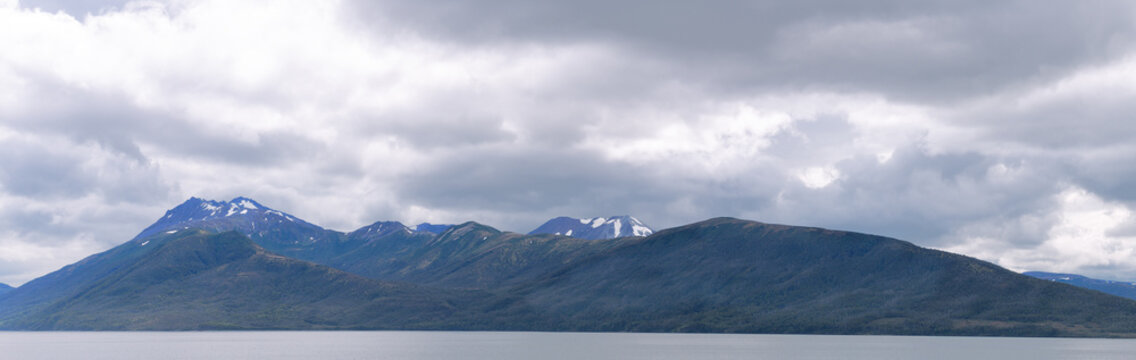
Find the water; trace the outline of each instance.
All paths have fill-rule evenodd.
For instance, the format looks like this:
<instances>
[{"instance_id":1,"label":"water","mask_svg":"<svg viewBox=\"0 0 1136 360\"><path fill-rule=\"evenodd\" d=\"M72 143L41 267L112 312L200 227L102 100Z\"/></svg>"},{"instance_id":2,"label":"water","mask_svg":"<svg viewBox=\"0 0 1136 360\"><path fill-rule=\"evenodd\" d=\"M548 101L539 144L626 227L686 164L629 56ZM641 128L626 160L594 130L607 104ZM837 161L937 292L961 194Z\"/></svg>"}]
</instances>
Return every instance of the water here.
<instances>
[{"instance_id":1,"label":"water","mask_svg":"<svg viewBox=\"0 0 1136 360\"><path fill-rule=\"evenodd\" d=\"M730 359L917 359L1131 359L1136 357L1136 340L1020 338L859 336L674 334L604 333L430 332L378 331L374 332L0 332L0 359L234 359L241 360L278 359L394 359L405 360L428 359Z\"/></svg>"}]
</instances>

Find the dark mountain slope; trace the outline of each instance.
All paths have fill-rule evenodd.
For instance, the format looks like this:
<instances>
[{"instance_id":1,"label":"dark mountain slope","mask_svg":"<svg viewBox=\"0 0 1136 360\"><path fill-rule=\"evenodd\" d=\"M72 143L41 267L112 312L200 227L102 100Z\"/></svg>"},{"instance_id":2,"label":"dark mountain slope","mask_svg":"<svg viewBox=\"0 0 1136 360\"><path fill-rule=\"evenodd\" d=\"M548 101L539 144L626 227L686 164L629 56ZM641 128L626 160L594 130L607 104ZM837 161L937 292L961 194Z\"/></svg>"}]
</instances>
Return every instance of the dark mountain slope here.
<instances>
[{"instance_id":1,"label":"dark mountain slope","mask_svg":"<svg viewBox=\"0 0 1136 360\"><path fill-rule=\"evenodd\" d=\"M1086 277L1081 275L1056 273L1040 272L1034 271L1022 273L1024 275L1046 280L1063 283L1083 288L1099 291L1109 294L1136 300L1136 283L1130 282L1103 280Z\"/></svg>"},{"instance_id":2,"label":"dark mountain slope","mask_svg":"<svg viewBox=\"0 0 1136 360\"><path fill-rule=\"evenodd\" d=\"M496 318L530 323L533 329L625 331L653 331L898 334L975 335L1104 335L1136 332L1136 302L1060 284L1029 278L972 258L918 247L906 242L871 235L719 218L660 232L580 261L515 290L513 302L503 305ZM510 315L508 306L542 309L547 315L539 319Z\"/></svg>"},{"instance_id":3,"label":"dark mountain slope","mask_svg":"<svg viewBox=\"0 0 1136 360\"><path fill-rule=\"evenodd\" d=\"M6 294L13 289L12 287L6 284L0 283L0 298L1 298Z\"/></svg>"},{"instance_id":4,"label":"dark mountain slope","mask_svg":"<svg viewBox=\"0 0 1136 360\"><path fill-rule=\"evenodd\" d=\"M423 288L415 285L378 282L330 268L269 253L255 244L247 237L234 232L219 234L195 231L190 235L170 239L149 253L63 298L26 316L21 316L3 323L1 327L22 329L173 330L227 328L269 329L274 328L305 329L376 328L394 329L455 327L460 321L462 310L478 307L468 300L479 298L476 294Z\"/></svg>"}]
</instances>

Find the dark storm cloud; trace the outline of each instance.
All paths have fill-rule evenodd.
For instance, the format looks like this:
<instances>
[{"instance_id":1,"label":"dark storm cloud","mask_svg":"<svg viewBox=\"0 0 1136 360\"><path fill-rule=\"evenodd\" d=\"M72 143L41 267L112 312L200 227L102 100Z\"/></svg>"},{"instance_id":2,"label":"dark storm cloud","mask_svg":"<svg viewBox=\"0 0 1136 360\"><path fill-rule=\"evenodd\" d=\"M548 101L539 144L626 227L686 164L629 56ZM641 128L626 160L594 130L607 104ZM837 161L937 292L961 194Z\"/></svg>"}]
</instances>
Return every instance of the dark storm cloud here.
<instances>
[{"instance_id":1,"label":"dark storm cloud","mask_svg":"<svg viewBox=\"0 0 1136 360\"><path fill-rule=\"evenodd\" d=\"M1125 145L1112 148L1105 148L1100 151L1104 154L1093 156L1076 156L1070 159L1070 172L1077 176L1077 183L1082 184L1088 189L1107 198L1124 201L1130 204L1136 204L1136 187L1131 179L1136 179L1136 151L1132 147L1133 143L1129 142Z\"/></svg>"},{"instance_id":2,"label":"dark storm cloud","mask_svg":"<svg viewBox=\"0 0 1136 360\"><path fill-rule=\"evenodd\" d=\"M51 213L43 210L23 209L10 209L0 213L0 225L5 229L14 230L20 234L49 232L53 230L52 217Z\"/></svg>"},{"instance_id":3,"label":"dark storm cloud","mask_svg":"<svg viewBox=\"0 0 1136 360\"><path fill-rule=\"evenodd\" d=\"M151 161L139 148L143 144L180 156L210 161L262 167L283 164L307 157L316 152L322 145L301 134L279 130L262 131L249 140L236 138L232 134L207 130L181 110L151 109L139 106L125 94L87 89L38 76L39 80L27 91L38 104L30 105L36 110L9 116L4 122L15 129L37 133L66 136L79 143L90 142L143 163Z\"/></svg>"},{"instance_id":4,"label":"dark storm cloud","mask_svg":"<svg viewBox=\"0 0 1136 360\"><path fill-rule=\"evenodd\" d=\"M20 6L27 8L37 8L43 11L50 12L65 12L77 18L81 18L88 14L92 14L97 15L109 11L120 9L127 4L130 0L87 0L79 1L57 0L20 0Z\"/></svg>"},{"instance_id":5,"label":"dark storm cloud","mask_svg":"<svg viewBox=\"0 0 1136 360\"><path fill-rule=\"evenodd\" d=\"M423 149L448 148L493 143L511 140L515 137L502 128L502 119L496 114L471 114L468 107L455 107L439 106L438 109L455 109L455 113L445 110L414 111L390 113L381 118L362 120L359 128L362 134L378 139L391 135L413 147Z\"/></svg>"},{"instance_id":6,"label":"dark storm cloud","mask_svg":"<svg viewBox=\"0 0 1136 360\"><path fill-rule=\"evenodd\" d=\"M1132 114L1136 114L1136 103L1132 97L1136 92L1129 90L1115 93L1106 88L1086 90L1031 105L1021 105L1016 100L985 106L975 112L962 114L955 122L968 125L981 130L983 136L994 142L1009 143L1051 150L1071 150L1112 147L1131 144L1132 135L1136 133L1136 121L1132 121Z\"/></svg>"},{"instance_id":7,"label":"dark storm cloud","mask_svg":"<svg viewBox=\"0 0 1136 360\"><path fill-rule=\"evenodd\" d=\"M135 107L121 94L96 92L67 85L39 74L23 74L35 80L27 90L28 98L37 103L24 105L33 110L17 114L9 114L3 120L5 124L14 128L33 132L67 136L76 142L93 142L107 149L135 159L140 162L147 161L135 141L138 128L144 126L146 118L162 118L164 114L145 112Z\"/></svg>"},{"instance_id":8,"label":"dark storm cloud","mask_svg":"<svg viewBox=\"0 0 1136 360\"><path fill-rule=\"evenodd\" d=\"M1053 79L1082 64L1100 62L1127 51L1133 43L1133 3L1124 1L1078 2L1049 2L1043 6L1031 1L918 1L723 1L708 3L673 1L545 1L487 0L416 2L412 1L356 2L357 13L374 22L394 22L441 39L461 43L543 43L602 42L640 51L648 58L662 59L675 65L675 75L717 90L735 92L807 89L880 92L896 98L935 102L959 99Z\"/></svg>"},{"instance_id":9,"label":"dark storm cloud","mask_svg":"<svg viewBox=\"0 0 1136 360\"><path fill-rule=\"evenodd\" d=\"M6 194L35 199L67 200L94 194L105 196L107 202L112 204L122 202L149 202L164 199L170 188L157 177L157 169L148 164L140 164L130 158L110 156L101 158L82 147L61 146L57 143L43 143L15 140L0 140L0 145L4 150L0 155L0 191Z\"/></svg>"},{"instance_id":10,"label":"dark storm cloud","mask_svg":"<svg viewBox=\"0 0 1136 360\"><path fill-rule=\"evenodd\" d=\"M7 193L22 196L42 198L55 198L81 195L91 190L95 185L83 167L83 159L77 154L62 153L39 145L16 141L0 141L0 145L4 150L0 155L0 189Z\"/></svg>"},{"instance_id":11,"label":"dark storm cloud","mask_svg":"<svg viewBox=\"0 0 1136 360\"><path fill-rule=\"evenodd\" d=\"M861 156L841 161L835 166L844 176L822 189L809 189L802 186L786 186L780 204L761 212L768 217L796 222L804 221L821 226L884 234L929 246L945 246L959 240L947 236L972 223L995 219L1010 224L1014 219L1037 212L1041 209L1050 210L1054 205L1050 194L1061 191L1059 170L1045 163L1024 162L1013 159L1000 159L975 153L933 154L921 146L914 145L896 150L889 160L881 163L875 156ZM1013 237L1001 234L1000 240L1035 245L1045 241L1043 237Z\"/></svg>"},{"instance_id":12,"label":"dark storm cloud","mask_svg":"<svg viewBox=\"0 0 1136 360\"><path fill-rule=\"evenodd\" d=\"M551 207L570 206L583 201L596 208L609 208L613 211L627 211L619 208L634 202L628 201L644 194L627 185L646 179L618 165L602 161L602 155L597 153L551 151L547 149L528 149L524 151L496 148L474 148L444 157L444 160L432 162L416 173L400 179L395 191L415 203L461 210L469 210L489 208L507 212L540 211Z\"/></svg>"}]
</instances>

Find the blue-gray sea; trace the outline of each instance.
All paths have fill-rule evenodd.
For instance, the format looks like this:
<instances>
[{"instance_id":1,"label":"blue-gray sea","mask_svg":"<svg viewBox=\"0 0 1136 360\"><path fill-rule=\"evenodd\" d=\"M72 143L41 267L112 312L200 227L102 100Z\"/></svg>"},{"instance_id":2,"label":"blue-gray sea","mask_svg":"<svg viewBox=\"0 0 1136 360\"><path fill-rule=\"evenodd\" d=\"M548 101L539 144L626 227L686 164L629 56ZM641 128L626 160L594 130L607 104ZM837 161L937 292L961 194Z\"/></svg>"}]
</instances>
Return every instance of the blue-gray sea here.
<instances>
[{"instance_id":1,"label":"blue-gray sea","mask_svg":"<svg viewBox=\"0 0 1136 360\"><path fill-rule=\"evenodd\" d=\"M872 336L672 334L611 333L471 332L362 331L358 332L329 331L325 332L269 331L265 332L0 332L0 359L274 359L395 359L404 360L427 359L748 359L908 359L1136 359L1136 340L1104 339Z\"/></svg>"}]
</instances>

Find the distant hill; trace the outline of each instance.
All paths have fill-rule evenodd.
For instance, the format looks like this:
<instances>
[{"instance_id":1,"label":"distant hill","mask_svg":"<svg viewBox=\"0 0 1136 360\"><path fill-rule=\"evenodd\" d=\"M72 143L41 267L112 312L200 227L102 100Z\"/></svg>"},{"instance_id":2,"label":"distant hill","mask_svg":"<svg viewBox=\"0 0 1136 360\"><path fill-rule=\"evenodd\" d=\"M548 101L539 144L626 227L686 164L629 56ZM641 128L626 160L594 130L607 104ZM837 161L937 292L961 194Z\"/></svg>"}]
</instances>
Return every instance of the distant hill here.
<instances>
[{"instance_id":1,"label":"distant hill","mask_svg":"<svg viewBox=\"0 0 1136 360\"><path fill-rule=\"evenodd\" d=\"M1084 276L1073 274L1053 273L1034 271L1022 273L1025 275L1045 280L1059 282L1123 297L1136 300L1136 283L1130 282L1103 280L1090 278Z\"/></svg>"},{"instance_id":2,"label":"distant hill","mask_svg":"<svg viewBox=\"0 0 1136 360\"><path fill-rule=\"evenodd\" d=\"M12 287L6 284L2 283L0 283L0 297L4 296L4 294L5 294L13 289Z\"/></svg>"},{"instance_id":3,"label":"distant hill","mask_svg":"<svg viewBox=\"0 0 1136 360\"><path fill-rule=\"evenodd\" d=\"M56 278L82 277L82 281L70 281L71 286L58 296L39 299L44 303L1 318L0 328L40 330L186 330L219 329L335 329L351 328L384 329L437 328L439 323L455 326L460 322L460 309L471 309L481 295L375 281L330 268L269 253L245 236L234 232L217 234L198 230L185 230L178 233L148 238L141 243L129 243L51 275ZM96 278L84 277L78 273L115 262L114 269ZM141 256L120 257L127 252L122 247L141 248Z\"/></svg>"},{"instance_id":4,"label":"distant hill","mask_svg":"<svg viewBox=\"0 0 1136 360\"><path fill-rule=\"evenodd\" d=\"M590 240L608 239L631 236L650 236L654 231L634 217L626 216L601 217L580 219L568 217L559 217L551 219L529 233L530 235L545 234L561 235Z\"/></svg>"}]
</instances>

